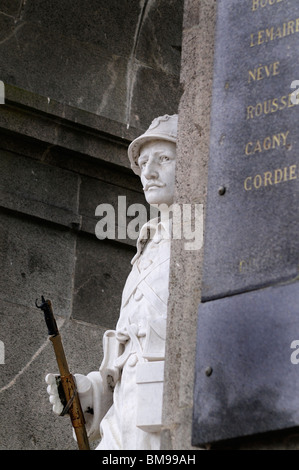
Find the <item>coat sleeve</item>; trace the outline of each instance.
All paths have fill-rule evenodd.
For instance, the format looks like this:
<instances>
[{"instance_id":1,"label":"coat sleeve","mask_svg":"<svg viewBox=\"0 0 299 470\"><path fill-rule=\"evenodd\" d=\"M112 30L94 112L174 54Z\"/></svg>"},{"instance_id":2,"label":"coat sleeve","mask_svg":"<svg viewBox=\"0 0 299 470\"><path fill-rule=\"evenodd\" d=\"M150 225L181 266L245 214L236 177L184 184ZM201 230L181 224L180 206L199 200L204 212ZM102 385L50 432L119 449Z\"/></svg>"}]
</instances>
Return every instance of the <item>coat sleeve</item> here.
<instances>
[{"instance_id":1,"label":"coat sleeve","mask_svg":"<svg viewBox=\"0 0 299 470\"><path fill-rule=\"evenodd\" d=\"M95 440L100 438L100 423L103 418L111 406L113 401L113 390L108 387L103 381L101 373L98 371L94 371L85 376L79 374L75 374L79 397L84 415L87 434L90 441ZM76 436L73 429L73 436L76 441Z\"/></svg>"}]
</instances>

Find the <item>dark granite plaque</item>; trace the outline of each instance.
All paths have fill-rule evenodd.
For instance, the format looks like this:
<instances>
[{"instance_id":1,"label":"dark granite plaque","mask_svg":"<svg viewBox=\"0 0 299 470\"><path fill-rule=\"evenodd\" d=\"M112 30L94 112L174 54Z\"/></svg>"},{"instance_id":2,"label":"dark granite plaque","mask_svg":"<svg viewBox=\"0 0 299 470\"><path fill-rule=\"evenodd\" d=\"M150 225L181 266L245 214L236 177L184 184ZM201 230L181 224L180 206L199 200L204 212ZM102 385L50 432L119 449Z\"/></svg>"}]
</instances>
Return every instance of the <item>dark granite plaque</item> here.
<instances>
[{"instance_id":1,"label":"dark granite plaque","mask_svg":"<svg viewBox=\"0 0 299 470\"><path fill-rule=\"evenodd\" d=\"M295 278L298 274L299 256L299 106L293 103L291 94L296 90L291 88L292 81L299 80L299 0L218 0L218 19L216 35L209 173L202 298L205 301L270 285Z\"/></svg>"},{"instance_id":2,"label":"dark granite plaque","mask_svg":"<svg viewBox=\"0 0 299 470\"><path fill-rule=\"evenodd\" d=\"M193 445L196 445L273 430L286 429L299 425L299 364L292 364L291 359L298 362L299 355L299 282L283 286L274 286L201 304L198 313L198 329L194 405L193 434ZM298 339L298 345L292 349L291 344Z\"/></svg>"}]
</instances>

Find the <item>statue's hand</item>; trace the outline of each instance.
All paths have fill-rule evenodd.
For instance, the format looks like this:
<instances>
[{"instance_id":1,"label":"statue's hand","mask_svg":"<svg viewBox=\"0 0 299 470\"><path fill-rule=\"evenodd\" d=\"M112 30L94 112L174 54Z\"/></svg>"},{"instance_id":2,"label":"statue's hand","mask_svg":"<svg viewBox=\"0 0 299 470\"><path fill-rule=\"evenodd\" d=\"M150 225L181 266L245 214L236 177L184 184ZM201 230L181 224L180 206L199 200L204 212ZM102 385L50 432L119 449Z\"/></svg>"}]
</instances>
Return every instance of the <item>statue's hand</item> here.
<instances>
[{"instance_id":1,"label":"statue's hand","mask_svg":"<svg viewBox=\"0 0 299 470\"><path fill-rule=\"evenodd\" d=\"M47 388L47 392L49 396L49 400L52 405L53 412L59 416L62 412L66 403L66 401L61 384L60 379L60 375L56 374L49 373L45 378L46 383L48 384Z\"/></svg>"},{"instance_id":2,"label":"statue's hand","mask_svg":"<svg viewBox=\"0 0 299 470\"><path fill-rule=\"evenodd\" d=\"M60 376L56 374L49 373L45 378L46 383L48 384L47 391L49 395L49 400L52 405L53 412L58 415L61 415L62 412L66 404L67 404L62 385L60 380ZM85 376L81 374L75 374L74 377L83 412L92 413L92 396L91 383L89 379Z\"/></svg>"},{"instance_id":3,"label":"statue's hand","mask_svg":"<svg viewBox=\"0 0 299 470\"><path fill-rule=\"evenodd\" d=\"M86 423L86 430L90 440L99 439L100 437L100 432L99 427L102 419L112 404L113 400L113 392L108 387L106 383L104 387L101 374L98 370L90 373L86 376L81 374L74 374L74 377L82 409ZM49 373L45 378L47 385L48 383L47 391L49 395L49 400L52 405L54 414L60 415L66 405L66 401L60 381L60 376L57 374L53 374Z\"/></svg>"}]
</instances>

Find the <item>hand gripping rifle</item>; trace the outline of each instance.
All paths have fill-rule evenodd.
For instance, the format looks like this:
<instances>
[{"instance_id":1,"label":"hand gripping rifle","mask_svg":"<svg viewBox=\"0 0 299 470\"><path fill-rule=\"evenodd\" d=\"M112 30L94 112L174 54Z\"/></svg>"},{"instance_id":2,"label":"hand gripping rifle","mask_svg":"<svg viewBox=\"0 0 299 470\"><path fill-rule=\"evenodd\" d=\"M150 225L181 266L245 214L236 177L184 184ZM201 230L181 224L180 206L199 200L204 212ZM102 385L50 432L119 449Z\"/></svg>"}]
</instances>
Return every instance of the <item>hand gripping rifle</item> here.
<instances>
[{"instance_id":1,"label":"hand gripping rifle","mask_svg":"<svg viewBox=\"0 0 299 470\"><path fill-rule=\"evenodd\" d=\"M90 450L89 443L85 427L85 421L76 387L75 381L69 370L60 335L54 316L50 299L46 301L42 295L42 301L41 305L38 305L36 300L36 307L43 310L50 340L52 342L56 358L60 373L60 377L61 383L65 397L67 403L62 412L61 415L69 414L76 436L79 450Z\"/></svg>"}]
</instances>

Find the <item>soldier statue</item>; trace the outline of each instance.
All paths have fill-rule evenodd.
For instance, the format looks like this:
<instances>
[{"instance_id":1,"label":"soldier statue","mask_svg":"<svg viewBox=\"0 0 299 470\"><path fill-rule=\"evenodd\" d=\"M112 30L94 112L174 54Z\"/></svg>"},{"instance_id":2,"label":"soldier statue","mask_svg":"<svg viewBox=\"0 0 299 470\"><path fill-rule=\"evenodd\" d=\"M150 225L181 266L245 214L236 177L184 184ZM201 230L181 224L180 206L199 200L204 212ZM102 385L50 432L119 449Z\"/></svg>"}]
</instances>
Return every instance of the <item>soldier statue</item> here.
<instances>
[{"instance_id":1,"label":"soldier statue","mask_svg":"<svg viewBox=\"0 0 299 470\"><path fill-rule=\"evenodd\" d=\"M132 169L141 179L146 200L151 205L159 205L160 215L146 223L141 229L137 242L137 252L132 261L132 269L127 279L123 292L119 319L115 329L106 331L103 338L103 360L99 370L91 372L87 375L75 374L77 388L85 418L89 440L100 440L96 450L159 450L162 419L163 374L164 368L170 251L171 229L171 219L163 216L163 210L168 211L173 202L174 193L177 127L178 115L165 115L155 119L146 132L134 140L129 146L128 154ZM54 374L48 374L46 378L48 385L47 389L55 413L60 414L63 407L59 397Z\"/></svg>"}]
</instances>

